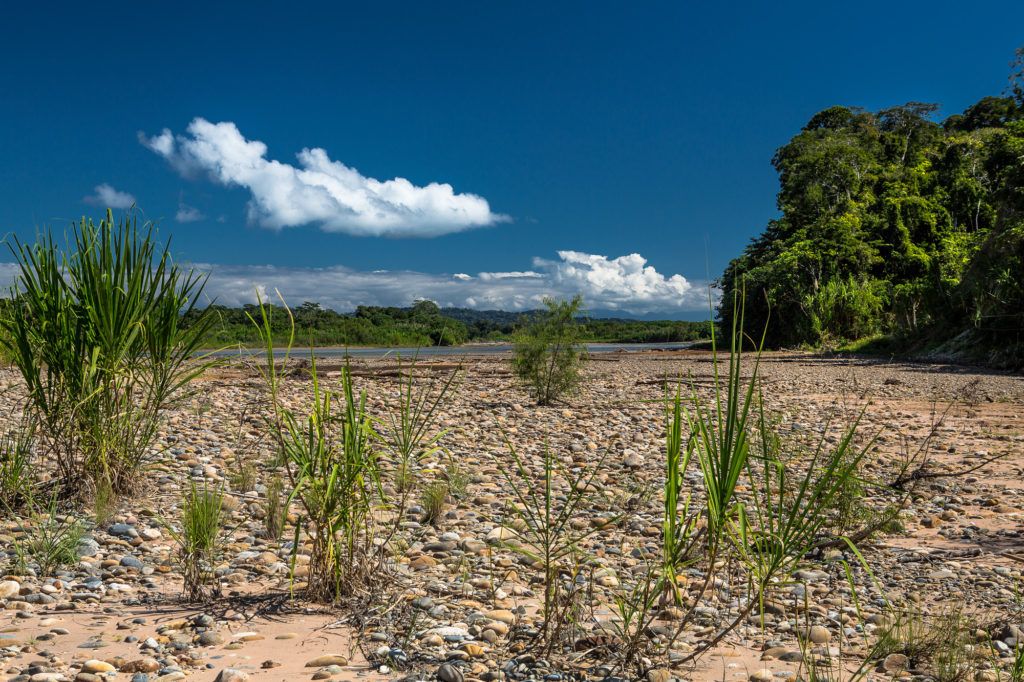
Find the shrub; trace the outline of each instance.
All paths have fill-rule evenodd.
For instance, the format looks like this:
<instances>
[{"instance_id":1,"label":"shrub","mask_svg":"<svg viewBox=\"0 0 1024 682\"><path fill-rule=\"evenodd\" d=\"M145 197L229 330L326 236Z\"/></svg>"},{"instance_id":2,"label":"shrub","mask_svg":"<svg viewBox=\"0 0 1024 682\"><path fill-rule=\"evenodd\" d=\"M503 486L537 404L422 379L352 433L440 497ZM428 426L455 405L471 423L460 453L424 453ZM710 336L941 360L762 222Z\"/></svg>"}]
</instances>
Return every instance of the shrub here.
<instances>
[{"instance_id":1,"label":"shrub","mask_svg":"<svg viewBox=\"0 0 1024 682\"><path fill-rule=\"evenodd\" d=\"M581 330L576 318L582 308L582 298L578 295L569 301L545 300L546 309L527 323L514 337L513 366L515 373L539 405L549 405L577 389L581 379L581 367L586 354L579 342Z\"/></svg>"},{"instance_id":2,"label":"shrub","mask_svg":"<svg viewBox=\"0 0 1024 682\"><path fill-rule=\"evenodd\" d=\"M115 224L111 211L98 225L83 218L64 249L59 247L51 234L43 235L33 246L14 240L11 249L18 266L11 315L3 320L0 340L28 387L27 411L36 417L65 488L79 494L82 484L93 485L104 478L118 494L131 489L144 458L154 442L164 409L204 367L191 361L213 319L209 312L195 308L206 279L173 263L167 247L158 247L151 224L140 228L132 215ZM182 315L192 313L193 322L186 328L182 325Z\"/></svg>"}]
</instances>

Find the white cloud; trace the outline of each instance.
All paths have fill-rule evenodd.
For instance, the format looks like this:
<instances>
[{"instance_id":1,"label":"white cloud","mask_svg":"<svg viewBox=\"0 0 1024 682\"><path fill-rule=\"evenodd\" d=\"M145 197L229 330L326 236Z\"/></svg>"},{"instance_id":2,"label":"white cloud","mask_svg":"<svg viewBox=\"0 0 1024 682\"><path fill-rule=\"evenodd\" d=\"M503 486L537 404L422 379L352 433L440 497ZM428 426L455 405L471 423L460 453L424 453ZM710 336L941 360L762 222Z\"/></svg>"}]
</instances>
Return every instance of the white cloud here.
<instances>
[{"instance_id":1,"label":"white cloud","mask_svg":"<svg viewBox=\"0 0 1024 682\"><path fill-rule=\"evenodd\" d=\"M405 271L360 271L340 266L318 268L236 265L200 265L196 267L212 272L206 292L225 305L235 306L255 302L255 291L272 292L276 289L294 306L308 299L340 311L351 311L359 304L405 306L420 298L429 298L440 305L481 309L526 310L538 308L546 296L565 298L582 293L587 308L641 315L656 313L672 314L686 311L707 310L707 286L692 284L681 275L663 276L637 254L610 259L603 256L563 250L557 260L534 259L536 271L482 272L473 277L463 272L450 275Z\"/></svg>"},{"instance_id":2,"label":"white cloud","mask_svg":"<svg viewBox=\"0 0 1024 682\"><path fill-rule=\"evenodd\" d=\"M205 219L205 215L198 209L180 202L175 216L175 220L180 223L187 223L200 221Z\"/></svg>"},{"instance_id":3,"label":"white cloud","mask_svg":"<svg viewBox=\"0 0 1024 682\"><path fill-rule=\"evenodd\" d=\"M140 133L140 141L151 150L167 159L178 172L186 176L204 173L222 185L243 187L249 190L248 218L256 224L273 229L316 223L325 231L371 236L411 236L430 237L508 221L508 217L492 212L485 198L472 194L455 192L451 185L442 182L418 186L401 177L383 181L364 176L355 169L330 158L323 148L305 148L297 154L298 166L266 158L267 148L263 142L245 139L233 122L212 123L197 117L189 124L186 135L176 135L166 129L151 138Z\"/></svg>"},{"instance_id":4,"label":"white cloud","mask_svg":"<svg viewBox=\"0 0 1024 682\"><path fill-rule=\"evenodd\" d=\"M136 199L132 194L117 190L108 183L104 183L94 187L94 194L84 197L83 200L87 203L113 209L127 209L136 203Z\"/></svg>"},{"instance_id":5,"label":"white cloud","mask_svg":"<svg viewBox=\"0 0 1024 682\"><path fill-rule=\"evenodd\" d=\"M562 250L559 260L534 259L538 271L523 277L523 272L483 272L473 276L463 273L451 275L389 270L361 271L341 266L321 268L283 267L268 265L233 265L193 264L196 269L211 273L204 295L230 307L256 302L256 290L264 297L278 289L291 306L309 300L339 311L351 311L358 305L382 305L407 306L417 299L426 298L445 306L518 311L539 308L545 297L568 298L578 293L583 295L585 306L591 310L619 311L625 314L645 315L660 314L672 315L686 311L707 311L709 291L706 284L689 283L682 275L663 276L637 254L611 259L602 256ZM0 286L5 290L13 281L18 269L14 263L0 263Z\"/></svg>"}]
</instances>

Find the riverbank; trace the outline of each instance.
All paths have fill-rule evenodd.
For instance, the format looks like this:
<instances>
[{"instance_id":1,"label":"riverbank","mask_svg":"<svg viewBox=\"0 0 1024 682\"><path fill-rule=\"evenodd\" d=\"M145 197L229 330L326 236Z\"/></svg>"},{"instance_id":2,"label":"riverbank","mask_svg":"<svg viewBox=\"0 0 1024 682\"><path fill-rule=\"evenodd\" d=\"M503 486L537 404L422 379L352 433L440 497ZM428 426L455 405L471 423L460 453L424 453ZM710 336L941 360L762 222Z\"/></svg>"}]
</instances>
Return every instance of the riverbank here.
<instances>
[{"instance_id":1,"label":"riverbank","mask_svg":"<svg viewBox=\"0 0 1024 682\"><path fill-rule=\"evenodd\" d=\"M429 679L461 680L598 679L615 657L596 643L615 642L615 600L643 574L646 557L658 557L662 525L665 380L685 379L709 400L715 367L709 352L613 353L587 366L583 390L562 406L539 409L515 384L501 355L475 356L439 417L445 451L424 461L424 476L435 476L454 460L466 476L466 493L448 503L435 524L425 521L418 497L406 514L383 591L359 613L289 598L292 535L275 540L264 530L268 485L275 474L273 442L264 429L265 389L257 374L241 363L218 368L201 378L196 395L169 415L143 491L121 505L80 544L80 562L53 578L17 577L0 592L1 681L48 672L72 680L119 670L118 680L147 670L148 679L211 681L226 667L238 670L253 682L282 680ZM854 666L869 652L891 612L886 603L931 619L955 609L988 639L1002 643L1016 632L992 623L1014 622L1024 546L1024 379L969 368L823 357L802 353L766 353L761 368L768 409L781 436L833 442L840 424L863 410L860 433L876 441L863 470L867 481L891 481L908 454L926 447L934 472L977 470L965 475L928 479L900 512L898 526L859 545L871 575L841 545L806 560L793 584L778 585L762 612L754 612L698 662L668 669L737 616L747 606L745 586L725 570L694 621L669 645L680 612L667 605L652 625L652 636L668 653L652 661L653 681L675 677L702 682L806 679L810 660ZM516 446L529 471L540 472L545 447L556 453L560 466L596 474L578 523L596 531L579 543L588 569L580 575L579 650L549 657L529 651L530 636L539 627L541 591L535 566L509 544L501 523L512 495L502 473L511 463L505 437ZM184 603L173 541L162 519L177 524L182 496L191 481L204 479L229 491L230 534L216 572L225 597L205 606ZM372 414L380 416L398 390L391 357L360 357L352 361ZM30 521L5 520L0 528L0 553L12 554ZM285 382L284 400L305 405L313 387L299 374ZM19 378L3 369L2 413L14 416ZM873 510L893 502L893 491L871 484L858 497ZM681 582L687 598L705 579L704 569L694 566ZM693 468L685 476L695 505L701 505L699 475ZM308 547L301 545L296 576L304 580ZM325 372L324 387L336 388L337 377ZM997 655L981 669L994 677Z\"/></svg>"}]
</instances>

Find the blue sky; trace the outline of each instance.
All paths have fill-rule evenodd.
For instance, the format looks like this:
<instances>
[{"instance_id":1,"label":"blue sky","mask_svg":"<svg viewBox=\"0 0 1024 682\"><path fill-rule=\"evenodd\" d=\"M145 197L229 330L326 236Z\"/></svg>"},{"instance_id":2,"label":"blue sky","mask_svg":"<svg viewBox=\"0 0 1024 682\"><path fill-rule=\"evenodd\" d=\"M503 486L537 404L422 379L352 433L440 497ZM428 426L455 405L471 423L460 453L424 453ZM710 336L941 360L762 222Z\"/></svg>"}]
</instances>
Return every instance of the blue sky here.
<instances>
[{"instance_id":1,"label":"blue sky","mask_svg":"<svg viewBox=\"0 0 1024 682\"><path fill-rule=\"evenodd\" d=\"M30 236L38 226L63 229L72 219L134 200L147 219L156 220L179 258L212 269L211 289L227 304L251 299L254 287L280 287L291 302L315 298L340 309L359 303L403 304L424 295L445 304L531 308L544 293L583 292L593 308L650 316L699 317L706 308L705 285L775 213L776 178L769 158L815 111L839 103L875 109L914 100L938 102L946 115L1004 88L1014 48L1024 42L1024 2L891 2L563 3L67 3L62 11L8 7L0 35L0 230Z\"/></svg>"}]
</instances>

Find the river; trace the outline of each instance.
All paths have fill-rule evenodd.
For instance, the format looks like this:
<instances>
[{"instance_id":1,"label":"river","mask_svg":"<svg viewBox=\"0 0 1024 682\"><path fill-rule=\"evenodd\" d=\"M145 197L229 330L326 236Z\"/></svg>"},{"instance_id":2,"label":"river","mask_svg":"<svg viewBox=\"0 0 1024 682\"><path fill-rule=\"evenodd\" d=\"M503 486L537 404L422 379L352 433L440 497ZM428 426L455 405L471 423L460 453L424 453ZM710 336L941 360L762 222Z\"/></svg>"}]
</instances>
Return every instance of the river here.
<instances>
[{"instance_id":1,"label":"river","mask_svg":"<svg viewBox=\"0 0 1024 682\"><path fill-rule=\"evenodd\" d=\"M469 344L460 346L446 346L417 348L411 347L369 347L349 348L329 347L315 348L314 352L317 357L337 358L350 357L380 358L398 356L409 358L415 356L420 357L492 355L512 352L512 344ZM584 344L588 352L594 354L613 352L632 352L654 350L679 350L691 347L694 342L671 342L669 343L590 343ZM219 357L232 357L240 355L249 355L262 354L261 350L237 349L216 351L213 355ZM292 351L292 357L308 356L309 348L295 347ZM275 349L275 355L280 356L285 353L285 349Z\"/></svg>"}]
</instances>

